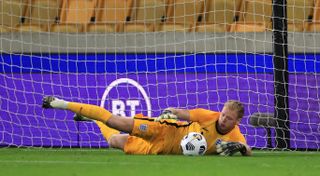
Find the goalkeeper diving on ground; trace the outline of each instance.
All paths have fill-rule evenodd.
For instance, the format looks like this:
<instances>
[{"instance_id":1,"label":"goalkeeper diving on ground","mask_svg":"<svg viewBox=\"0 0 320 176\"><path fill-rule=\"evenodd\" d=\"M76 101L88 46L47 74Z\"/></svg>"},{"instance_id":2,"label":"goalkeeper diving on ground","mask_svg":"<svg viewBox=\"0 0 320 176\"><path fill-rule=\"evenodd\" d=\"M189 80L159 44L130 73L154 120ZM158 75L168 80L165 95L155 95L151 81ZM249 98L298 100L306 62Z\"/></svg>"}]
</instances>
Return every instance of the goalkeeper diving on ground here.
<instances>
[{"instance_id":1,"label":"goalkeeper diving on ground","mask_svg":"<svg viewBox=\"0 0 320 176\"><path fill-rule=\"evenodd\" d=\"M190 110L172 108L168 108L157 118L145 117L139 114L133 118L123 117L115 115L101 107L93 105L65 101L52 96L48 96L43 98L42 108L49 108L69 110L77 114L76 118L85 119L90 119L98 125L102 134L107 141L110 147L120 149L127 154L182 154L182 150L180 146L181 139L190 132L197 132L202 134L206 139L208 148L205 155L215 154L229 156L239 152L244 156L249 156L252 154L251 149L246 143L246 141L238 126L244 113L243 105L240 102L232 100L226 102L221 112L217 112L199 108ZM127 133L123 134L119 131Z\"/></svg>"}]
</instances>

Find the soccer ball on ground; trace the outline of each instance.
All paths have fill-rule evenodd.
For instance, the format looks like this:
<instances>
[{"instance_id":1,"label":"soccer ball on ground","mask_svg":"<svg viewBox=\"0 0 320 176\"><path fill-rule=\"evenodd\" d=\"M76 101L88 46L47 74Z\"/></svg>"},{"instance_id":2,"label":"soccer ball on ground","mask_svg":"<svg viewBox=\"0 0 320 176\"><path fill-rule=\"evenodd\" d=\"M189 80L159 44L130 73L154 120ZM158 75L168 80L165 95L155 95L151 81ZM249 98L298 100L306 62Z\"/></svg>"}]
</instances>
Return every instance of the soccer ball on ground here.
<instances>
[{"instance_id":1,"label":"soccer ball on ground","mask_svg":"<svg viewBox=\"0 0 320 176\"><path fill-rule=\"evenodd\" d=\"M184 155L195 156L199 155L203 155L207 150L207 144L206 140L202 134L195 132L190 132L190 133L183 137L180 144L181 147Z\"/></svg>"}]
</instances>

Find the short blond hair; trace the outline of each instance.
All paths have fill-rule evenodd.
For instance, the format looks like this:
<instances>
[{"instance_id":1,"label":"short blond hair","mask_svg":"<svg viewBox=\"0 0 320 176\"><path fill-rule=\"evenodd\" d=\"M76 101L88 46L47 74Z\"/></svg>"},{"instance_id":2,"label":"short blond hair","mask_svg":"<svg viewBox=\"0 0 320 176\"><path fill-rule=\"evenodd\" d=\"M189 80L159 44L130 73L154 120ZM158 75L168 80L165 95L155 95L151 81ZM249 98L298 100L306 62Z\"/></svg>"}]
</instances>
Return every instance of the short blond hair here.
<instances>
[{"instance_id":1,"label":"short blond hair","mask_svg":"<svg viewBox=\"0 0 320 176\"><path fill-rule=\"evenodd\" d=\"M232 110L236 111L238 114L238 119L241 119L243 117L244 113L244 108L242 103L238 101L234 100L230 100L228 101L223 105L226 107L230 108Z\"/></svg>"}]
</instances>

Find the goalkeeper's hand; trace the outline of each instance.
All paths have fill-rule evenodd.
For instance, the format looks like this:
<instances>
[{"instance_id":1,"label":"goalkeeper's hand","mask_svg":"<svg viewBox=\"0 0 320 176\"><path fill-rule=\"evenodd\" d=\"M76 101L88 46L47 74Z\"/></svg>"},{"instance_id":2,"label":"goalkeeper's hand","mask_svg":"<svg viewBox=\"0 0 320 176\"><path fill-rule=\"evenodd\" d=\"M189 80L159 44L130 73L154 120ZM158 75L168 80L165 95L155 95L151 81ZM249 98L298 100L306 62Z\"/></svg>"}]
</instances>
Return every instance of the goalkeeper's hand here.
<instances>
[{"instance_id":1,"label":"goalkeeper's hand","mask_svg":"<svg viewBox=\"0 0 320 176\"><path fill-rule=\"evenodd\" d=\"M172 109L171 111L168 107L168 109L165 109L160 116L154 119L154 121L158 121L157 122L164 119L169 119L176 120L178 119L176 115L174 113L173 115Z\"/></svg>"},{"instance_id":2,"label":"goalkeeper's hand","mask_svg":"<svg viewBox=\"0 0 320 176\"><path fill-rule=\"evenodd\" d=\"M243 153L242 154L246 153L247 149L245 145L239 142L230 142L224 141L220 139L219 138L216 142L216 150L219 155L227 156L231 156L236 153L239 152Z\"/></svg>"}]
</instances>

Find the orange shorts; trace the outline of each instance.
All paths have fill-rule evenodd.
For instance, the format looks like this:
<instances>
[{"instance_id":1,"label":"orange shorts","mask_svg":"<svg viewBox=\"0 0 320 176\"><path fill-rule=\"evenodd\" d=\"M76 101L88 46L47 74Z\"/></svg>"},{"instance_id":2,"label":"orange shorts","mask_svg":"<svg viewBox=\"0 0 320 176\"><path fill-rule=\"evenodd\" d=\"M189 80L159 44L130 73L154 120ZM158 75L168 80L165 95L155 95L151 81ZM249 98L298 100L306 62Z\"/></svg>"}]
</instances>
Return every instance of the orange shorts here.
<instances>
[{"instance_id":1,"label":"orange shorts","mask_svg":"<svg viewBox=\"0 0 320 176\"><path fill-rule=\"evenodd\" d=\"M168 121L155 122L150 118L140 118L136 117L134 121L134 126L132 132L129 136L124 148L124 152L128 154L181 154L182 152L180 148L180 142L183 136L187 133L187 129L188 123L183 122L180 124L179 122L175 123Z\"/></svg>"}]
</instances>

